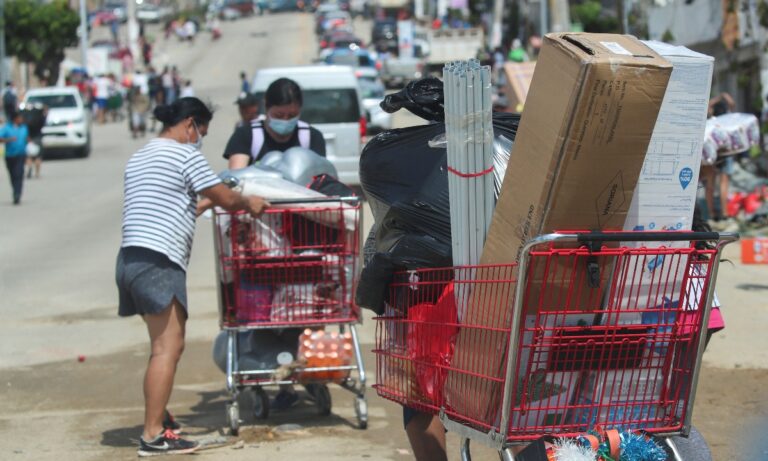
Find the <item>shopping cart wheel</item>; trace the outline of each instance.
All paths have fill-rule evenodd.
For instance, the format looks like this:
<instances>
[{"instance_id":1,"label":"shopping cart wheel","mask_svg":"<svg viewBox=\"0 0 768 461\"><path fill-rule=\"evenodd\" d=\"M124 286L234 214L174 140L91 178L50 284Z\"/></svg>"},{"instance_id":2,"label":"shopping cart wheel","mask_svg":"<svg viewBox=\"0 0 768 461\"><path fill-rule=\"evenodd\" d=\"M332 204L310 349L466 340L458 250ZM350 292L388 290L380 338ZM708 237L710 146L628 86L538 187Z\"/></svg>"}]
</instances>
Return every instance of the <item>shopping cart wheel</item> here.
<instances>
[{"instance_id":1,"label":"shopping cart wheel","mask_svg":"<svg viewBox=\"0 0 768 461\"><path fill-rule=\"evenodd\" d=\"M239 407L237 402L232 402L226 405L226 411L227 423L229 427L231 435L237 436L239 432L240 421L239 414Z\"/></svg>"},{"instance_id":2,"label":"shopping cart wheel","mask_svg":"<svg viewBox=\"0 0 768 461\"><path fill-rule=\"evenodd\" d=\"M316 388L315 399L316 404L318 408L318 414L321 416L327 416L331 414L332 402L330 392L327 385L323 384L319 384Z\"/></svg>"},{"instance_id":3,"label":"shopping cart wheel","mask_svg":"<svg viewBox=\"0 0 768 461\"><path fill-rule=\"evenodd\" d=\"M255 387L252 389L254 394L253 407L254 417L257 419L267 419L269 415L270 404L268 395L265 390L261 387Z\"/></svg>"},{"instance_id":4,"label":"shopping cart wheel","mask_svg":"<svg viewBox=\"0 0 768 461\"><path fill-rule=\"evenodd\" d=\"M357 419L358 423L358 428L362 430L367 429L368 423L368 413L367 402L364 397L355 397L354 406Z\"/></svg>"}]
</instances>

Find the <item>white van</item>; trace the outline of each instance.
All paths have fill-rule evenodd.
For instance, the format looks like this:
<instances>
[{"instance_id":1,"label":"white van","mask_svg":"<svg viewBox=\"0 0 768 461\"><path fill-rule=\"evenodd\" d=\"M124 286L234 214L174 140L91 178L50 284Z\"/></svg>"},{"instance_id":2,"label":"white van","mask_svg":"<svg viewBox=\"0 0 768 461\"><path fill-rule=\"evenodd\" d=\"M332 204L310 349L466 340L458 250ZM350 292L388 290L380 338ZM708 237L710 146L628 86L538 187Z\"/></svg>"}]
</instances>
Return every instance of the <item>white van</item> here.
<instances>
[{"instance_id":1,"label":"white van","mask_svg":"<svg viewBox=\"0 0 768 461\"><path fill-rule=\"evenodd\" d=\"M359 159L366 130L366 119L355 73L351 67L321 65L262 69L257 72L251 90L262 100L267 88L275 80L284 77L295 81L302 89L303 103L300 119L310 124L322 133L326 143L326 156L335 166L339 174L339 180L349 185L359 185ZM263 102L259 108L264 111Z\"/></svg>"}]
</instances>

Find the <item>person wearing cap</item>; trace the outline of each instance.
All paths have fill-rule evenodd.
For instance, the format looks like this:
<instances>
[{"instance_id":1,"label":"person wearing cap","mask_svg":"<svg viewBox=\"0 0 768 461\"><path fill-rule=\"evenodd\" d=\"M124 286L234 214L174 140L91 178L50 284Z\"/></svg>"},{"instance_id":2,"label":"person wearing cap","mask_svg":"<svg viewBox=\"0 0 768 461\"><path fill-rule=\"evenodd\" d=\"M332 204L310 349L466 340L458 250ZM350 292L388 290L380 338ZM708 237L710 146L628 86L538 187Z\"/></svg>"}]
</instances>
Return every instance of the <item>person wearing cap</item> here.
<instances>
[{"instance_id":1,"label":"person wearing cap","mask_svg":"<svg viewBox=\"0 0 768 461\"><path fill-rule=\"evenodd\" d=\"M236 123L236 128L250 125L251 121L256 120L259 116L259 101L257 96L243 91L235 102L238 107L238 111L241 119Z\"/></svg>"}]
</instances>

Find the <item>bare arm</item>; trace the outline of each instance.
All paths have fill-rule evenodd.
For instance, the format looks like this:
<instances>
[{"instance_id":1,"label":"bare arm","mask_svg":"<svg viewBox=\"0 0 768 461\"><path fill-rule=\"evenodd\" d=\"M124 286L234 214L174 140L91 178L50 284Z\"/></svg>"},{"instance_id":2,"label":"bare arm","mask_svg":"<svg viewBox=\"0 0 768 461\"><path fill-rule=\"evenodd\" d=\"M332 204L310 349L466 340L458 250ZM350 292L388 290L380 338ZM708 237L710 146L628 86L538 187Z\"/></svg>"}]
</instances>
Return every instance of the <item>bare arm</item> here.
<instances>
[{"instance_id":1,"label":"bare arm","mask_svg":"<svg viewBox=\"0 0 768 461\"><path fill-rule=\"evenodd\" d=\"M228 164L228 168L231 170L246 168L249 164L250 158L250 154L237 153L233 154L229 157Z\"/></svg>"},{"instance_id":2,"label":"bare arm","mask_svg":"<svg viewBox=\"0 0 768 461\"><path fill-rule=\"evenodd\" d=\"M219 206L228 211L236 211L245 210L254 216L259 216L270 203L263 198L255 196L246 196L234 191L225 185L220 183L215 186L205 189L200 193L205 198L199 202L197 210L198 214L208 208L200 208L205 206L209 207L213 205Z\"/></svg>"}]
</instances>

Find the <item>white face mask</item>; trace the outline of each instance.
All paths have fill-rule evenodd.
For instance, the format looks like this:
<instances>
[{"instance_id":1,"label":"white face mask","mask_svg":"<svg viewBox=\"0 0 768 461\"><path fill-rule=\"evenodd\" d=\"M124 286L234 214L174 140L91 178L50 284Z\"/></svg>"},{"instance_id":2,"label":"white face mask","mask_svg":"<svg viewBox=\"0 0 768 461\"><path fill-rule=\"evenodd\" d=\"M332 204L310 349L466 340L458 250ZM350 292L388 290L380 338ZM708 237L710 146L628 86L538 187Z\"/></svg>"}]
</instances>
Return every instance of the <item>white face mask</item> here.
<instances>
[{"instance_id":1,"label":"white face mask","mask_svg":"<svg viewBox=\"0 0 768 461\"><path fill-rule=\"evenodd\" d=\"M194 142L189 142L188 140L188 144L192 146L197 150L201 150L203 143L203 138L200 133L198 129L197 125L193 120L193 126L195 130L197 136L197 140Z\"/></svg>"}]
</instances>

